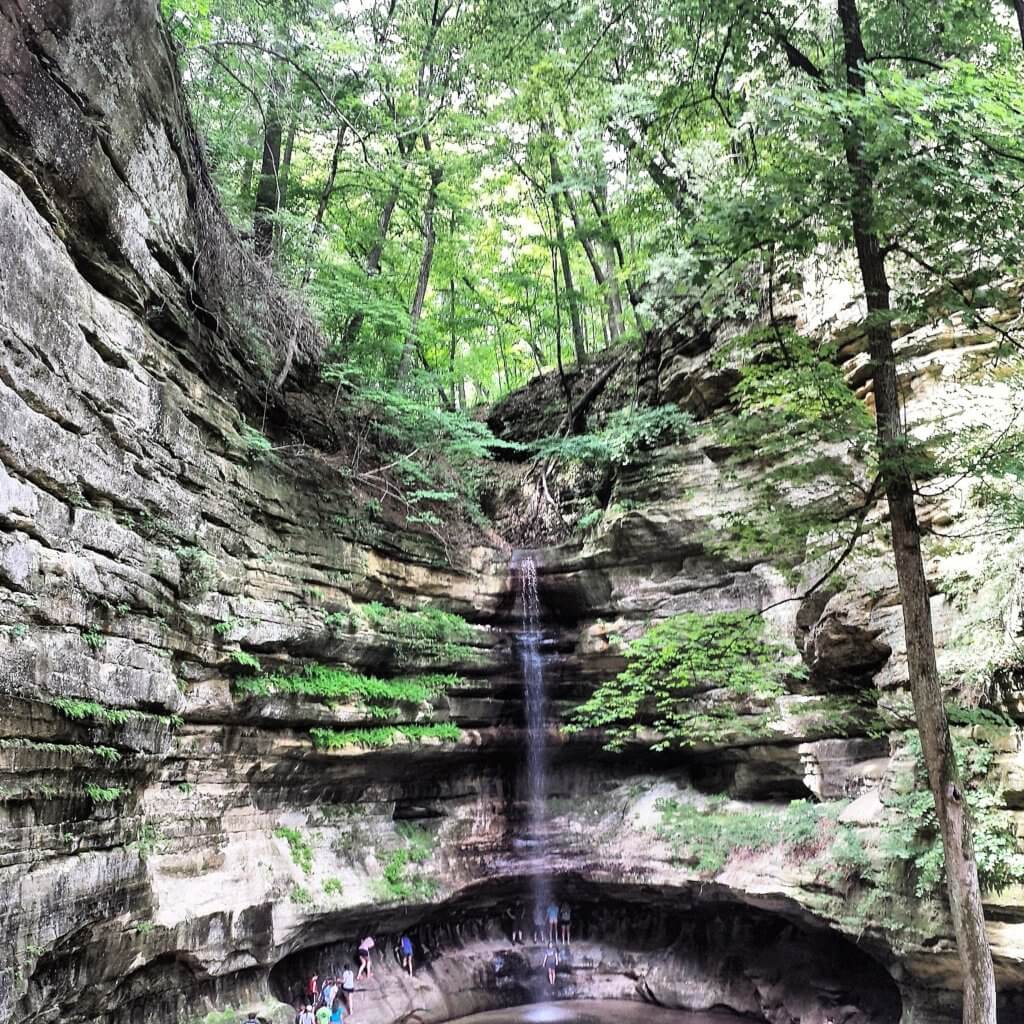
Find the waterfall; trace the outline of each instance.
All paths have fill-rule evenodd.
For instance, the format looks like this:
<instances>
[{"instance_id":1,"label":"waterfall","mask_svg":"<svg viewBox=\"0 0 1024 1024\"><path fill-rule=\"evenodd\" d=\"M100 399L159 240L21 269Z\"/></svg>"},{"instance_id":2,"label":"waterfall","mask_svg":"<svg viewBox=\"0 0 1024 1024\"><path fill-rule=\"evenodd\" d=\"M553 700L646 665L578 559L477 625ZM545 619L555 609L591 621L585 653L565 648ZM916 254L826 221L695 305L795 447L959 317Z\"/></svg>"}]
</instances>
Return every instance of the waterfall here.
<instances>
[{"instance_id":1,"label":"waterfall","mask_svg":"<svg viewBox=\"0 0 1024 1024\"><path fill-rule=\"evenodd\" d=\"M546 693L536 565L532 557L524 556L512 564L519 577L522 612L522 627L518 643L524 689L526 728L526 749L525 753L527 817L526 833L519 842L529 858L532 906L528 908L527 930L531 928L534 907L546 908L552 896L548 875L548 861L546 811L547 785L547 738Z\"/></svg>"}]
</instances>

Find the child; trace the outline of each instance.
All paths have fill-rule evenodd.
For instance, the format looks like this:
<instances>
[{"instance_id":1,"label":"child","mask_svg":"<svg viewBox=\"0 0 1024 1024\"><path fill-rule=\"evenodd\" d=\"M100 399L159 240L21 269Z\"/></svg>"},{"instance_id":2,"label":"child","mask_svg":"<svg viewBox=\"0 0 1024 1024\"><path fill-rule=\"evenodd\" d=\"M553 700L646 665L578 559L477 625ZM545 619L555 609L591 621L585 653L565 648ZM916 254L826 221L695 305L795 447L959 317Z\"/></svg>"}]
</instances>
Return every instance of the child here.
<instances>
[{"instance_id":1,"label":"child","mask_svg":"<svg viewBox=\"0 0 1024 1024\"><path fill-rule=\"evenodd\" d=\"M400 947L403 969L407 970L411 978L413 975L413 945L411 939L407 934L403 934L400 939Z\"/></svg>"},{"instance_id":2,"label":"child","mask_svg":"<svg viewBox=\"0 0 1024 1024\"><path fill-rule=\"evenodd\" d=\"M543 961L543 966L547 968L548 981L550 986L554 987L556 979L556 970L559 963L557 949L553 944L549 944L545 953Z\"/></svg>"}]
</instances>

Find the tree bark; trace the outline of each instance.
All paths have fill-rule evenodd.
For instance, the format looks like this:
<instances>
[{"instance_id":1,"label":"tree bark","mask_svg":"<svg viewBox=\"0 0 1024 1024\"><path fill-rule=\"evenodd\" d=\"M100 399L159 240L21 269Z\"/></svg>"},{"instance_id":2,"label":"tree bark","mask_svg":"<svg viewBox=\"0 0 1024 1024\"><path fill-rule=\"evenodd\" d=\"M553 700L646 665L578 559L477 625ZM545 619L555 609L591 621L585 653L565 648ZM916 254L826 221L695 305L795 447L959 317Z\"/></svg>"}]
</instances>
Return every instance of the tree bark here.
<instances>
[{"instance_id":1,"label":"tree bark","mask_svg":"<svg viewBox=\"0 0 1024 1024\"><path fill-rule=\"evenodd\" d=\"M264 259L271 259L274 247L274 216L279 210L280 196L279 177L283 128L276 94L280 86L272 81L266 106L266 121L264 127L262 162L256 195L253 224L254 245L257 255Z\"/></svg>"},{"instance_id":2,"label":"tree bark","mask_svg":"<svg viewBox=\"0 0 1024 1024\"><path fill-rule=\"evenodd\" d=\"M414 147L414 142L405 142L400 135L398 141L398 148L402 158L399 178L390 186L378 218L377 231L373 245L367 254L364 268L367 277L375 277L380 271L383 251L390 229L405 176ZM357 337L361 329L364 318L363 312L357 312L348 320L343 333L342 345L346 350Z\"/></svg>"},{"instance_id":3,"label":"tree bark","mask_svg":"<svg viewBox=\"0 0 1024 1024\"><path fill-rule=\"evenodd\" d=\"M607 338L609 346L616 344L622 335L622 311L615 273L614 254L609 244L604 243L603 254L607 261L607 266L603 265L592 237L582 220L576 203L569 190L565 190L564 194L576 234L584 250L591 268L595 282L604 295L607 313ZM553 180L556 185L562 185L564 181L556 159L552 153L552 170Z\"/></svg>"},{"instance_id":4,"label":"tree bark","mask_svg":"<svg viewBox=\"0 0 1024 1024\"><path fill-rule=\"evenodd\" d=\"M431 160L431 146L429 134L424 133L422 139L425 153L430 163L430 183L424 207L423 219L424 247L421 259L416 288L410 312L410 328L402 351L397 374L397 380L400 384L407 379L412 368L413 360L418 344L418 328L421 317L430 275L436 239L434 220L439 187L443 178L443 167Z\"/></svg>"},{"instance_id":5,"label":"tree bark","mask_svg":"<svg viewBox=\"0 0 1024 1024\"><path fill-rule=\"evenodd\" d=\"M1022 45L1024 45L1024 0L1014 0L1014 7L1017 19L1019 29L1022 41Z\"/></svg>"},{"instance_id":6,"label":"tree bark","mask_svg":"<svg viewBox=\"0 0 1024 1024\"><path fill-rule=\"evenodd\" d=\"M963 1024L996 1024L996 994L993 965L986 931L969 811L954 755L936 661L928 588L921 549L921 539L914 501L914 482L906 457L907 438L900 415L898 383L890 319L890 290L883 251L874 226L874 183L872 170L862 155L861 142L855 123L842 126L846 162L853 184L851 220L868 313L866 328L873 369L877 432L882 477L888 501L895 566L901 594L911 691L923 754L943 842L949 904L962 967L964 991ZM865 92L863 69L865 58L856 0L836 0L843 35L847 88L856 94Z\"/></svg>"},{"instance_id":7,"label":"tree bark","mask_svg":"<svg viewBox=\"0 0 1024 1024\"><path fill-rule=\"evenodd\" d=\"M289 179L296 132L296 125L294 119L289 125L284 144L279 177L278 200L278 212L285 209L287 202ZM282 223L278 220L274 224L274 247L275 251L280 249L283 233Z\"/></svg>"},{"instance_id":8,"label":"tree bark","mask_svg":"<svg viewBox=\"0 0 1024 1024\"><path fill-rule=\"evenodd\" d=\"M253 202L252 189L255 166L255 149L260 140L259 136L255 130L247 138L246 145L248 154L244 162L239 188L239 195L241 210L247 212L251 211Z\"/></svg>"},{"instance_id":9,"label":"tree bark","mask_svg":"<svg viewBox=\"0 0 1024 1024\"><path fill-rule=\"evenodd\" d=\"M327 177L320 195L317 208L310 231L306 257L306 265L301 284L306 285L310 282L313 272L313 259L315 247L319 238L323 231L324 222L337 177L340 155L344 146L346 127L342 125L337 128L336 138Z\"/></svg>"},{"instance_id":10,"label":"tree bark","mask_svg":"<svg viewBox=\"0 0 1024 1024\"><path fill-rule=\"evenodd\" d=\"M560 196L556 186L551 195L556 242L562 269L562 276L569 313L575 353L578 367L582 367L586 361L586 349L576 290L574 284L569 253L564 231ZM557 163L553 152L549 152L549 158L553 185L557 175Z\"/></svg>"}]
</instances>

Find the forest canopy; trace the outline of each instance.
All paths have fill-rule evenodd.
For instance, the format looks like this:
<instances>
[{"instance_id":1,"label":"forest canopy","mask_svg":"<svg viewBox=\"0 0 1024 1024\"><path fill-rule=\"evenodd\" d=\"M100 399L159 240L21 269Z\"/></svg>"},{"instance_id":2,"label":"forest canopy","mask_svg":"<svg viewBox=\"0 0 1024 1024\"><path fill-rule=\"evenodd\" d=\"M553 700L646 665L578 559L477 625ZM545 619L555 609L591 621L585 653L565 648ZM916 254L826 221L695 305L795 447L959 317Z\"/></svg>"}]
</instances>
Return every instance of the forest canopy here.
<instances>
[{"instance_id":1,"label":"forest canopy","mask_svg":"<svg viewBox=\"0 0 1024 1024\"><path fill-rule=\"evenodd\" d=\"M689 314L756 320L817 260L831 261L854 244L847 215L853 198L843 125L858 124L864 159L872 171L874 228L898 263L900 316L921 316L941 292L948 309L975 305L975 288L1019 266L1023 110L1019 100L1020 39L1012 5L964 0L949 4L861 3L864 89L846 89L833 4L643 0L540 3L524 0L164 0L165 13L182 53L190 98L226 208L257 250L296 288L307 292L330 342L329 361L364 382L403 385L452 408L493 400L540 371L584 361L601 349L644 341Z\"/></svg>"}]
</instances>

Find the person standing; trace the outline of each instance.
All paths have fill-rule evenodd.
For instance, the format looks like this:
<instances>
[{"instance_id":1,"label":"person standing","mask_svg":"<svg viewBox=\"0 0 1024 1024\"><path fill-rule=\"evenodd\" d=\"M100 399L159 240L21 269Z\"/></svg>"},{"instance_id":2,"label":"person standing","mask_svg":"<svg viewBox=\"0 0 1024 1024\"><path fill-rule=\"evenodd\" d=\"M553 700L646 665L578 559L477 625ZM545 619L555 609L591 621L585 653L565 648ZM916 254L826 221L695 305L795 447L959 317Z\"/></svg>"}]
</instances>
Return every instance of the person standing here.
<instances>
[{"instance_id":1,"label":"person standing","mask_svg":"<svg viewBox=\"0 0 1024 1024\"><path fill-rule=\"evenodd\" d=\"M408 971L409 976L413 977L413 944L411 938L406 934L402 934L400 941L400 948L402 965L403 969Z\"/></svg>"},{"instance_id":2,"label":"person standing","mask_svg":"<svg viewBox=\"0 0 1024 1024\"><path fill-rule=\"evenodd\" d=\"M524 942L524 936L523 932L525 917L525 908L522 900L517 900L512 909L512 942L514 946L517 942L522 945Z\"/></svg>"},{"instance_id":3,"label":"person standing","mask_svg":"<svg viewBox=\"0 0 1024 1024\"><path fill-rule=\"evenodd\" d=\"M314 973L308 981L306 990L307 996L306 1002L315 1005L319 995L319 979L318 975Z\"/></svg>"},{"instance_id":4,"label":"person standing","mask_svg":"<svg viewBox=\"0 0 1024 1024\"><path fill-rule=\"evenodd\" d=\"M366 936L361 941L358 948L359 964L356 980L362 977L365 971L367 979L372 978L371 951L375 944L374 939L370 936Z\"/></svg>"},{"instance_id":5,"label":"person standing","mask_svg":"<svg viewBox=\"0 0 1024 1024\"><path fill-rule=\"evenodd\" d=\"M334 1002L337 991L337 986L333 977L330 977L326 979L321 992L321 1001L329 1010L333 1009Z\"/></svg>"},{"instance_id":6,"label":"person standing","mask_svg":"<svg viewBox=\"0 0 1024 1024\"><path fill-rule=\"evenodd\" d=\"M557 904L552 901L548 906L546 912L546 918L548 929L548 942L552 945L556 944L558 940L558 923L559 913Z\"/></svg>"},{"instance_id":7,"label":"person standing","mask_svg":"<svg viewBox=\"0 0 1024 1024\"><path fill-rule=\"evenodd\" d=\"M563 945L570 945L571 907L567 901L563 901L559 908L559 921L561 936L561 941Z\"/></svg>"},{"instance_id":8,"label":"person standing","mask_svg":"<svg viewBox=\"0 0 1024 1024\"><path fill-rule=\"evenodd\" d=\"M333 1003L330 1020L330 1024L342 1024L345 1016L345 1008L341 999L336 998Z\"/></svg>"},{"instance_id":9,"label":"person standing","mask_svg":"<svg viewBox=\"0 0 1024 1024\"><path fill-rule=\"evenodd\" d=\"M534 905L533 914L533 940L534 944L538 944L542 942L544 937L544 923L545 921L543 908L539 903Z\"/></svg>"},{"instance_id":10,"label":"person standing","mask_svg":"<svg viewBox=\"0 0 1024 1024\"><path fill-rule=\"evenodd\" d=\"M307 1002L303 1011L299 1015L298 1024L315 1024L315 1021L312 1004Z\"/></svg>"},{"instance_id":11,"label":"person standing","mask_svg":"<svg viewBox=\"0 0 1024 1024\"><path fill-rule=\"evenodd\" d=\"M543 963L543 967L547 968L547 973L549 986L554 986L556 979L556 972L559 961L557 949L553 943L549 943L544 956Z\"/></svg>"},{"instance_id":12,"label":"person standing","mask_svg":"<svg viewBox=\"0 0 1024 1024\"><path fill-rule=\"evenodd\" d=\"M331 1008L325 1005L321 1005L316 1011L315 1016L315 1024L330 1024L331 1012L332 1014Z\"/></svg>"},{"instance_id":13,"label":"person standing","mask_svg":"<svg viewBox=\"0 0 1024 1024\"><path fill-rule=\"evenodd\" d=\"M345 1004L346 1013L351 1017L353 1010L353 996L355 988L355 977L350 964L346 962L342 975L341 982L341 986L343 997Z\"/></svg>"}]
</instances>

